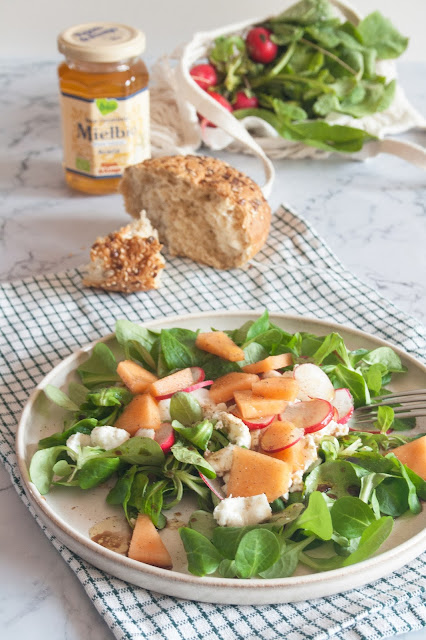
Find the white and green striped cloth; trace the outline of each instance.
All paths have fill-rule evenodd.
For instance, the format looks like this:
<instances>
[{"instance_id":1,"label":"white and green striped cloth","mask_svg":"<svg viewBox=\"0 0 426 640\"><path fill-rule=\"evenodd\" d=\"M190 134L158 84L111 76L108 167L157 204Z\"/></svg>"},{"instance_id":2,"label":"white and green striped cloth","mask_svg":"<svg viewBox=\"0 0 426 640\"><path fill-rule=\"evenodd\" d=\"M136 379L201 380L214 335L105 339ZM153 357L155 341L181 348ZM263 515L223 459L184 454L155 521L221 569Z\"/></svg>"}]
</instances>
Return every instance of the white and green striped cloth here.
<instances>
[{"instance_id":1,"label":"white and green striped cloth","mask_svg":"<svg viewBox=\"0 0 426 640\"><path fill-rule=\"evenodd\" d=\"M139 322L176 314L232 308L261 308L326 319L363 330L388 340L421 359L426 359L426 334L424 328L346 270L306 222L283 206L275 215L267 245L248 269L222 272L179 258L169 259L159 291L126 296L84 289L81 284L81 273L76 270L54 275L41 275L0 286L0 374L1 392L0 415L0 456L13 479L18 493L35 517L21 485L14 450L14 442L17 420L32 389L53 367L79 347L112 331L117 317ZM66 548L39 522L46 534L81 582L88 595L118 639L183 640L279 639L298 640L336 638L344 640L374 640L417 629L426 628L426 553L401 570L362 588L325 598L296 603L266 606L215 605L181 600L129 585L93 567Z\"/></svg>"}]
</instances>

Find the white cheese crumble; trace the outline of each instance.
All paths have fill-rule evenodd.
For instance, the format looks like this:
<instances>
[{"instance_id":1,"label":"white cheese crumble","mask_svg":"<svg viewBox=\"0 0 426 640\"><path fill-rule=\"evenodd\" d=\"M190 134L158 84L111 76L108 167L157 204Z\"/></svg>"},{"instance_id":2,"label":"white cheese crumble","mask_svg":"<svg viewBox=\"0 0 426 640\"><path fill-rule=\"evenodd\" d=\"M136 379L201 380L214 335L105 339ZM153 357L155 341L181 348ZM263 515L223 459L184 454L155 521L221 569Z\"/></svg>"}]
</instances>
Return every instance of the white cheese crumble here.
<instances>
[{"instance_id":1,"label":"white cheese crumble","mask_svg":"<svg viewBox=\"0 0 426 640\"><path fill-rule=\"evenodd\" d=\"M232 443L242 447L250 448L251 444L251 437L249 428L244 423L241 419L225 411L216 411L211 415L211 419L217 420L214 429L223 430L231 442Z\"/></svg>"},{"instance_id":2,"label":"white cheese crumble","mask_svg":"<svg viewBox=\"0 0 426 640\"><path fill-rule=\"evenodd\" d=\"M140 428L135 434L135 436L144 437L151 438L149 439L154 439L155 437L155 430L153 429Z\"/></svg>"},{"instance_id":3,"label":"white cheese crumble","mask_svg":"<svg viewBox=\"0 0 426 640\"><path fill-rule=\"evenodd\" d=\"M170 406L171 398L169 398L158 401L158 406L160 413L160 418L161 422L169 422L171 421L170 410Z\"/></svg>"},{"instance_id":4,"label":"white cheese crumble","mask_svg":"<svg viewBox=\"0 0 426 640\"><path fill-rule=\"evenodd\" d=\"M234 445L230 444L225 447L215 452L208 454L206 451L205 457L213 468L216 473L220 478L223 474L230 471L232 465L233 457L233 453Z\"/></svg>"},{"instance_id":5,"label":"white cheese crumble","mask_svg":"<svg viewBox=\"0 0 426 640\"><path fill-rule=\"evenodd\" d=\"M81 433L75 433L68 438L66 442L66 446L71 449L74 453L78 455L81 447L87 446L91 446L92 443L90 435ZM76 459L76 455L70 454L72 458Z\"/></svg>"},{"instance_id":6,"label":"white cheese crumble","mask_svg":"<svg viewBox=\"0 0 426 640\"><path fill-rule=\"evenodd\" d=\"M95 427L91 433L91 438L92 446L99 447L108 450L118 447L130 438L130 434L126 430L107 425L105 426Z\"/></svg>"},{"instance_id":7,"label":"white cheese crumble","mask_svg":"<svg viewBox=\"0 0 426 640\"><path fill-rule=\"evenodd\" d=\"M320 430L308 435L312 436L315 442L318 446L323 436L330 436L339 437L347 435L349 432L349 428L348 424L339 424L333 420L331 420L328 425Z\"/></svg>"},{"instance_id":8,"label":"white cheese crumble","mask_svg":"<svg viewBox=\"0 0 426 640\"><path fill-rule=\"evenodd\" d=\"M245 497L229 497L222 500L214 509L213 515L219 526L226 526L239 527L258 524L267 520L271 517L272 511L265 494L255 495L257 496Z\"/></svg>"}]
</instances>

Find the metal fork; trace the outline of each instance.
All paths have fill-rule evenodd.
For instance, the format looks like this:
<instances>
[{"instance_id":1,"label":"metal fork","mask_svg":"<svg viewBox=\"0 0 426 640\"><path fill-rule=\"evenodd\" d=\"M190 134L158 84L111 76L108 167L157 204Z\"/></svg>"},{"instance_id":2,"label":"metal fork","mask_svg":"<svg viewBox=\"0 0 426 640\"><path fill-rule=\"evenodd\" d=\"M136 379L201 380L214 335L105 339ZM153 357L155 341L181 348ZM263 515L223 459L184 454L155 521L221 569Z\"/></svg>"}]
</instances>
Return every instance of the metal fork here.
<instances>
[{"instance_id":1,"label":"metal fork","mask_svg":"<svg viewBox=\"0 0 426 640\"><path fill-rule=\"evenodd\" d=\"M389 406L393 408L395 417L400 418L405 418L426 416L426 389L419 389L415 390L397 392L372 398L372 404L361 407L355 410L351 419L351 426L355 426L374 422L377 418L377 409L381 406Z\"/></svg>"}]
</instances>

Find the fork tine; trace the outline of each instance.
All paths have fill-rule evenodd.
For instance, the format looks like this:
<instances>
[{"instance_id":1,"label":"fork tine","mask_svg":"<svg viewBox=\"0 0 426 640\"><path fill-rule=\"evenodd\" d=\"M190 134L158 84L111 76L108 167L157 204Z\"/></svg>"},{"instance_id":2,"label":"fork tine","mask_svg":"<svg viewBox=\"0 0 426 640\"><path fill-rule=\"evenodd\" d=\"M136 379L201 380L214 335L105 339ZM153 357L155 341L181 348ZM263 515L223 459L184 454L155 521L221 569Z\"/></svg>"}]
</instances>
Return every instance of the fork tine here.
<instances>
[{"instance_id":1,"label":"fork tine","mask_svg":"<svg viewBox=\"0 0 426 640\"><path fill-rule=\"evenodd\" d=\"M380 402L384 400L390 400L388 399L394 400L398 398L405 398L409 396L417 395L426 396L426 389L417 389L415 390L411 390L396 392L389 394L387 394L373 398L375 402L379 401Z\"/></svg>"},{"instance_id":2,"label":"fork tine","mask_svg":"<svg viewBox=\"0 0 426 640\"><path fill-rule=\"evenodd\" d=\"M362 416L358 417L354 415L350 422L351 426L355 426L359 424L366 424L374 422L378 416L370 415ZM420 409L398 413L396 417L401 418L399 419L414 417L422 417L426 416L426 408L422 408L424 409Z\"/></svg>"},{"instance_id":3,"label":"fork tine","mask_svg":"<svg viewBox=\"0 0 426 640\"><path fill-rule=\"evenodd\" d=\"M356 409L356 413L361 416L364 415L368 415L374 413L376 414L379 407L384 406L388 406L393 407L395 412L405 409L415 409L422 408L426 406L426 399L420 398L420 400L416 398L409 401L403 401L396 403L394 407L393 403L385 404L385 403L377 405L375 404L362 407Z\"/></svg>"},{"instance_id":4,"label":"fork tine","mask_svg":"<svg viewBox=\"0 0 426 640\"><path fill-rule=\"evenodd\" d=\"M387 396L383 396L381 401L376 402L377 398L373 398L374 402L372 404L361 407L356 410L358 413L368 412L375 409L380 406L390 406L395 405L408 406L413 405L419 402L425 404L426 402L426 392L424 395L422 394L411 395L406 397L400 396L391 397Z\"/></svg>"}]
</instances>

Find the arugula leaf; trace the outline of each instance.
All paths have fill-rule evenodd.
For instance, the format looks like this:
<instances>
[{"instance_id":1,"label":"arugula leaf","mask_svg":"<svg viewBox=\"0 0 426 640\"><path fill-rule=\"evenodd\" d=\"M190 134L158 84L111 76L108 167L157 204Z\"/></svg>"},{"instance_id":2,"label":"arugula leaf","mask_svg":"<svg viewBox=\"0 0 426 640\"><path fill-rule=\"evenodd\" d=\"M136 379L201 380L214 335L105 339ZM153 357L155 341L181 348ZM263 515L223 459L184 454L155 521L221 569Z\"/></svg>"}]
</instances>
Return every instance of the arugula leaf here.
<instances>
[{"instance_id":1,"label":"arugula leaf","mask_svg":"<svg viewBox=\"0 0 426 640\"><path fill-rule=\"evenodd\" d=\"M323 540L328 540L332 538L333 528L331 517L325 498L321 492L315 491L309 496L308 506L296 520L285 531L286 537L291 537L295 531L302 529L308 536L313 535Z\"/></svg>"},{"instance_id":2,"label":"arugula leaf","mask_svg":"<svg viewBox=\"0 0 426 640\"><path fill-rule=\"evenodd\" d=\"M404 52L408 45L409 39L401 35L388 19L386 18L377 11L375 11L363 19L359 24L357 28L364 45L375 49L379 59L389 59L398 57Z\"/></svg>"},{"instance_id":3,"label":"arugula leaf","mask_svg":"<svg viewBox=\"0 0 426 640\"><path fill-rule=\"evenodd\" d=\"M269 355L266 349L261 345L256 342L252 342L244 348L244 361L239 363L241 367L243 366L254 363L264 359Z\"/></svg>"},{"instance_id":4,"label":"arugula leaf","mask_svg":"<svg viewBox=\"0 0 426 640\"><path fill-rule=\"evenodd\" d=\"M338 499L331 508L331 515L334 530L348 539L360 537L365 529L375 520L374 512L368 505L358 498L349 496Z\"/></svg>"},{"instance_id":5,"label":"arugula leaf","mask_svg":"<svg viewBox=\"0 0 426 640\"><path fill-rule=\"evenodd\" d=\"M190 348L176 338L170 330L163 329L160 335L161 347L161 351L165 362L170 372L177 369L183 369L195 365L194 355Z\"/></svg>"},{"instance_id":6,"label":"arugula leaf","mask_svg":"<svg viewBox=\"0 0 426 640\"><path fill-rule=\"evenodd\" d=\"M358 492L360 485L360 481L356 473L353 465L349 462L341 460L336 460L323 463L312 470L305 479L305 487L308 494L320 488L332 497L339 498L346 496L350 493Z\"/></svg>"},{"instance_id":7,"label":"arugula leaf","mask_svg":"<svg viewBox=\"0 0 426 640\"><path fill-rule=\"evenodd\" d=\"M235 556L235 566L238 573L242 578L249 578L261 572L266 570L279 559L280 551L280 546L275 534L267 529L255 529L246 533L242 538L238 546Z\"/></svg>"},{"instance_id":8,"label":"arugula leaf","mask_svg":"<svg viewBox=\"0 0 426 640\"><path fill-rule=\"evenodd\" d=\"M346 366L346 367L350 367L350 363L348 353L342 337L336 333L329 333L323 340L322 344L312 356L315 364L319 365L323 363L326 358L331 354L335 352Z\"/></svg>"},{"instance_id":9,"label":"arugula leaf","mask_svg":"<svg viewBox=\"0 0 426 640\"><path fill-rule=\"evenodd\" d=\"M172 420L172 428L184 438L196 446L196 447L205 451L213 433L213 425L207 418L201 422L191 427L186 427L176 420Z\"/></svg>"},{"instance_id":10,"label":"arugula leaf","mask_svg":"<svg viewBox=\"0 0 426 640\"><path fill-rule=\"evenodd\" d=\"M354 400L355 407L363 406L370 403L370 394L365 380L361 373L359 373L343 365L337 365L332 373L332 377L336 382L337 386L349 388L349 389Z\"/></svg>"},{"instance_id":11,"label":"arugula leaf","mask_svg":"<svg viewBox=\"0 0 426 640\"><path fill-rule=\"evenodd\" d=\"M127 359L133 359L138 360L151 371L156 371L156 364L154 359L151 354L152 348L158 337L156 333L129 321L125 319L121 319L116 322L115 329L116 339L123 348Z\"/></svg>"},{"instance_id":12,"label":"arugula leaf","mask_svg":"<svg viewBox=\"0 0 426 640\"><path fill-rule=\"evenodd\" d=\"M120 381L120 378L116 372L117 366L116 360L112 352L106 344L102 343L97 343L94 348L91 355L83 364L78 367L77 371L84 385L89 388L101 384L108 384Z\"/></svg>"},{"instance_id":13,"label":"arugula leaf","mask_svg":"<svg viewBox=\"0 0 426 640\"><path fill-rule=\"evenodd\" d=\"M78 407L85 402L88 392L89 394L89 389L83 385L75 382L71 381L68 388L68 395L71 401L75 403Z\"/></svg>"},{"instance_id":14,"label":"arugula leaf","mask_svg":"<svg viewBox=\"0 0 426 640\"><path fill-rule=\"evenodd\" d=\"M359 542L358 549L349 555L343 562L343 566L348 566L363 561L375 553L389 536L393 527L393 519L387 515L377 520L372 521L362 534Z\"/></svg>"},{"instance_id":15,"label":"arugula leaf","mask_svg":"<svg viewBox=\"0 0 426 640\"><path fill-rule=\"evenodd\" d=\"M217 356L212 355L208 359L204 361L202 366L205 372L206 379L210 380L214 380L222 376L235 371L241 371L241 367L237 362L233 362L225 360Z\"/></svg>"},{"instance_id":16,"label":"arugula leaf","mask_svg":"<svg viewBox=\"0 0 426 640\"><path fill-rule=\"evenodd\" d=\"M103 453L103 457L119 457L122 461L132 465L137 465L154 467L161 466L165 460L164 454L159 444L154 440L150 438L136 436L129 439L116 448Z\"/></svg>"},{"instance_id":17,"label":"arugula leaf","mask_svg":"<svg viewBox=\"0 0 426 640\"><path fill-rule=\"evenodd\" d=\"M48 384L43 389L47 397L53 402L59 406L69 411L77 412L80 407L74 403L63 391L56 387L52 385Z\"/></svg>"},{"instance_id":18,"label":"arugula leaf","mask_svg":"<svg viewBox=\"0 0 426 640\"><path fill-rule=\"evenodd\" d=\"M377 420L374 422L374 426L378 429L385 434L392 425L394 421L394 409L391 407L382 405L378 407L377 414Z\"/></svg>"},{"instance_id":19,"label":"arugula leaf","mask_svg":"<svg viewBox=\"0 0 426 640\"><path fill-rule=\"evenodd\" d=\"M47 494L52 483L54 472L54 467L60 454L64 451L68 451L66 446L55 446L49 448L36 451L31 460L29 471L30 478L39 491L41 495Z\"/></svg>"},{"instance_id":20,"label":"arugula leaf","mask_svg":"<svg viewBox=\"0 0 426 640\"><path fill-rule=\"evenodd\" d=\"M292 576L297 567L302 550L312 542L314 538L313 536L296 543L290 540L286 540L279 536L278 538L280 545L280 551L278 560L266 570L258 572L260 576L266 579L274 579Z\"/></svg>"},{"instance_id":21,"label":"arugula leaf","mask_svg":"<svg viewBox=\"0 0 426 640\"><path fill-rule=\"evenodd\" d=\"M192 394L183 392L177 392L172 397L170 403L170 414L172 421L177 421L186 427L188 427L203 419L203 411L200 404Z\"/></svg>"},{"instance_id":22,"label":"arugula leaf","mask_svg":"<svg viewBox=\"0 0 426 640\"><path fill-rule=\"evenodd\" d=\"M252 323L248 329L246 337L246 341L251 341L259 335L265 333L269 328L269 314L266 309L263 314L257 320Z\"/></svg>"},{"instance_id":23,"label":"arugula leaf","mask_svg":"<svg viewBox=\"0 0 426 640\"><path fill-rule=\"evenodd\" d=\"M78 472L76 476L80 488L85 489L89 489L97 486L109 478L118 468L120 464L120 460L118 457L114 458L93 458L87 461Z\"/></svg>"},{"instance_id":24,"label":"arugula leaf","mask_svg":"<svg viewBox=\"0 0 426 640\"><path fill-rule=\"evenodd\" d=\"M204 474L208 478L215 478L216 474L213 468L196 450L190 449L180 442L177 442L172 446L171 451L176 459L182 462L194 465L198 471Z\"/></svg>"},{"instance_id":25,"label":"arugula leaf","mask_svg":"<svg viewBox=\"0 0 426 640\"><path fill-rule=\"evenodd\" d=\"M197 531L186 527L178 529L180 536L187 554L188 562L188 571L194 575L201 576L213 573L216 571L223 558L223 557L212 543L203 535Z\"/></svg>"},{"instance_id":26,"label":"arugula leaf","mask_svg":"<svg viewBox=\"0 0 426 640\"><path fill-rule=\"evenodd\" d=\"M124 510L127 518L127 503L131 494L131 490L136 471L138 466L134 465L118 478L116 484L109 492L106 498L106 502L111 505L123 505Z\"/></svg>"},{"instance_id":27,"label":"arugula leaf","mask_svg":"<svg viewBox=\"0 0 426 640\"><path fill-rule=\"evenodd\" d=\"M107 407L124 405L129 403L133 396L128 389L121 387L108 387L106 388L98 389L87 394L87 403L90 403L98 407Z\"/></svg>"},{"instance_id":28,"label":"arugula leaf","mask_svg":"<svg viewBox=\"0 0 426 640\"><path fill-rule=\"evenodd\" d=\"M40 440L38 444L39 448L43 449L66 444L66 442L70 436L76 433L81 433L89 435L95 426L97 426L97 420L89 417L88 419L84 419L76 423L68 429L62 432L58 432Z\"/></svg>"}]
</instances>

